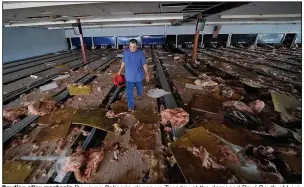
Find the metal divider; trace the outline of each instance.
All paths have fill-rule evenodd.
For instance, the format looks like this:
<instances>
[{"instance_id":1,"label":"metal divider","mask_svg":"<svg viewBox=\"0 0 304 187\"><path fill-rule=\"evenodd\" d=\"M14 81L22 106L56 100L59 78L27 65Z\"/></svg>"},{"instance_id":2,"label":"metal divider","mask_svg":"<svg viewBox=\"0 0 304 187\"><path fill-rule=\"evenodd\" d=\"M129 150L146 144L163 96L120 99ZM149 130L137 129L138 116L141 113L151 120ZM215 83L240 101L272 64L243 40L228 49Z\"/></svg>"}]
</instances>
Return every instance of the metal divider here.
<instances>
[{"instance_id":1,"label":"metal divider","mask_svg":"<svg viewBox=\"0 0 304 187\"><path fill-rule=\"evenodd\" d=\"M78 50L73 50L71 51L67 51L57 52L61 54L52 53L38 56L28 58L15 61L8 62L4 64L3 65L3 69L5 69L17 66L22 65L29 63L35 62L37 61L46 59L56 57L70 53L72 54L76 51ZM31 60L29 59L34 59L31 61L25 62L23 61ZM44 56L46 57L43 57ZM41 58L42 57L44 58ZM38 59L35 59L36 58Z\"/></svg>"},{"instance_id":2,"label":"metal divider","mask_svg":"<svg viewBox=\"0 0 304 187\"><path fill-rule=\"evenodd\" d=\"M13 82L15 82L22 79L27 77L33 74L35 74L51 69L55 67L48 67L43 69L42 69L38 71L29 73L21 76L14 79L8 80L5 82L3 82L3 85L5 85L9 84ZM77 58L73 58L73 59L63 63L58 64L58 65L62 65L67 64L74 61L83 58L81 57L75 57ZM89 54L93 56L94 55L98 53L99 52L94 52L96 53Z\"/></svg>"},{"instance_id":3,"label":"metal divider","mask_svg":"<svg viewBox=\"0 0 304 187\"><path fill-rule=\"evenodd\" d=\"M21 131L23 129L28 125L36 121L39 117L40 116L36 116L30 115L26 117L21 121L16 124L15 124L8 130L3 132L3 143L4 143L17 133ZM69 94L67 90L63 90L65 91L60 91L58 95L56 93L53 98L58 102L62 100L68 96ZM84 76L76 81L77 82L81 82L85 83L89 81L88 80L92 79L94 75L93 76L89 76L90 73L89 73ZM98 67L93 70L96 70L103 66L104 65L109 63L109 61L111 62L115 61L112 59L115 59L117 54L115 52L115 57L111 56L102 64ZM82 66L86 65L88 64L84 64ZM94 61L97 60L96 58Z\"/></svg>"},{"instance_id":4,"label":"metal divider","mask_svg":"<svg viewBox=\"0 0 304 187\"><path fill-rule=\"evenodd\" d=\"M7 94L3 96L3 104L7 104L21 95L25 93L27 93L33 89L40 86L45 84L51 81L52 81L52 79L61 74L59 73L55 73L53 74L48 76L42 79L37 81L30 85L19 89ZM81 63L74 66L70 67L70 69L74 70L88 64L86 64ZM104 56L103 55L102 53L99 57L95 58L88 62L89 63L93 62L100 58L100 56Z\"/></svg>"}]
</instances>

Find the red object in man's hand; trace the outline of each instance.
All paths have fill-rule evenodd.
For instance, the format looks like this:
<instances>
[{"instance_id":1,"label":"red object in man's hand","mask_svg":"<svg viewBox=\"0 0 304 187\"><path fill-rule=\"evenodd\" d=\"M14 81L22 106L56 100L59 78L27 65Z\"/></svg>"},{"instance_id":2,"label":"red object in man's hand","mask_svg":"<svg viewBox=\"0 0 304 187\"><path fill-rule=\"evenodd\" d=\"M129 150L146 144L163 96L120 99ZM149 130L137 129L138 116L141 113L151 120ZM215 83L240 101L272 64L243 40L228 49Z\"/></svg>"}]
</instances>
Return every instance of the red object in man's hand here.
<instances>
[{"instance_id":1,"label":"red object in man's hand","mask_svg":"<svg viewBox=\"0 0 304 187\"><path fill-rule=\"evenodd\" d=\"M117 75L115 76L113 82L114 80L114 85L118 87L122 87L126 85L126 80L124 75Z\"/></svg>"}]
</instances>

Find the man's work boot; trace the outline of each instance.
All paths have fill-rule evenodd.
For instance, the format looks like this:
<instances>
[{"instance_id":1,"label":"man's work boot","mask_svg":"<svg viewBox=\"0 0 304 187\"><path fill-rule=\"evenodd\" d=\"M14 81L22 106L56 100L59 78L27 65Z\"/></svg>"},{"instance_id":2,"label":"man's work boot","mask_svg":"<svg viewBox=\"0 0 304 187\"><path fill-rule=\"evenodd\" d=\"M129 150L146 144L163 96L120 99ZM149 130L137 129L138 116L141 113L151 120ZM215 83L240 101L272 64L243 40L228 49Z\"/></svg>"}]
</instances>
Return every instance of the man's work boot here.
<instances>
[{"instance_id":1,"label":"man's work boot","mask_svg":"<svg viewBox=\"0 0 304 187\"><path fill-rule=\"evenodd\" d=\"M133 112L134 110L135 109L128 108L128 112Z\"/></svg>"}]
</instances>

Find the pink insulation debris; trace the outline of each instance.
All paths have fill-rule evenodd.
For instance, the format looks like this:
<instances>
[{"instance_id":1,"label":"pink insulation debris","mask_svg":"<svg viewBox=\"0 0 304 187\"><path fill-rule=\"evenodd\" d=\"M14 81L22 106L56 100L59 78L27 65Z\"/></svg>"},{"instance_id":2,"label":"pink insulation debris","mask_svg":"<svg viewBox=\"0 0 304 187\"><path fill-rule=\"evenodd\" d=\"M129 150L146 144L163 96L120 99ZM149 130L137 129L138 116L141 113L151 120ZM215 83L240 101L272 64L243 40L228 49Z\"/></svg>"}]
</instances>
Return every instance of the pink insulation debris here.
<instances>
[{"instance_id":1,"label":"pink insulation debris","mask_svg":"<svg viewBox=\"0 0 304 187\"><path fill-rule=\"evenodd\" d=\"M106 115L108 118L115 118L115 114L113 110L111 110L107 112Z\"/></svg>"},{"instance_id":2,"label":"pink insulation debris","mask_svg":"<svg viewBox=\"0 0 304 187\"><path fill-rule=\"evenodd\" d=\"M230 98L232 97L235 91L230 87L224 84L222 84L220 85L221 89L221 94L223 97Z\"/></svg>"},{"instance_id":3,"label":"pink insulation debris","mask_svg":"<svg viewBox=\"0 0 304 187\"><path fill-rule=\"evenodd\" d=\"M219 161L224 163L228 163L239 164L239 160L236 155L236 154L232 152L232 150L228 147L224 145L220 145L219 147L220 153L221 151L222 156Z\"/></svg>"},{"instance_id":4,"label":"pink insulation debris","mask_svg":"<svg viewBox=\"0 0 304 187\"><path fill-rule=\"evenodd\" d=\"M166 133L171 133L172 132L172 128L168 127L165 127L164 130Z\"/></svg>"},{"instance_id":5,"label":"pink insulation debris","mask_svg":"<svg viewBox=\"0 0 304 187\"><path fill-rule=\"evenodd\" d=\"M3 110L3 118L7 121L14 124L15 123L19 122L20 120L20 116L28 114L27 113L27 109L26 107L22 107L20 108L13 109L7 110Z\"/></svg>"},{"instance_id":6,"label":"pink insulation debris","mask_svg":"<svg viewBox=\"0 0 304 187\"><path fill-rule=\"evenodd\" d=\"M214 81L220 84L225 84L223 83L227 82L220 77L210 76L212 81Z\"/></svg>"},{"instance_id":7,"label":"pink insulation debris","mask_svg":"<svg viewBox=\"0 0 304 187\"><path fill-rule=\"evenodd\" d=\"M225 167L217 163L212 157L213 156L209 154L206 149L201 146L199 149L195 147L191 148L192 147L186 147L186 150L193 153L193 155L197 157L202 161L202 165L204 168L211 169L225 169Z\"/></svg>"},{"instance_id":8,"label":"pink insulation debris","mask_svg":"<svg viewBox=\"0 0 304 187\"><path fill-rule=\"evenodd\" d=\"M232 87L230 88L234 89L235 93L243 95L245 95L246 92L244 88L238 87Z\"/></svg>"},{"instance_id":9,"label":"pink insulation debris","mask_svg":"<svg viewBox=\"0 0 304 187\"><path fill-rule=\"evenodd\" d=\"M245 111L251 113L253 113L252 109L249 107L244 103L240 101L227 101L223 103L222 104L223 108L231 107L241 111Z\"/></svg>"},{"instance_id":10,"label":"pink insulation debris","mask_svg":"<svg viewBox=\"0 0 304 187\"><path fill-rule=\"evenodd\" d=\"M251 102L247 105L256 113L260 113L263 109L265 107L265 103L263 101L257 100L252 102Z\"/></svg>"},{"instance_id":11,"label":"pink insulation debris","mask_svg":"<svg viewBox=\"0 0 304 187\"><path fill-rule=\"evenodd\" d=\"M187 124L189 121L189 114L186 112L181 108L177 108L173 109L167 109L161 112L161 116L162 122L160 122L164 125L168 124L169 121L171 125L176 128L180 128Z\"/></svg>"},{"instance_id":12,"label":"pink insulation debris","mask_svg":"<svg viewBox=\"0 0 304 187\"><path fill-rule=\"evenodd\" d=\"M64 138L62 138L58 140L58 145L56 151L56 153L61 153L63 149L66 144L66 142Z\"/></svg>"},{"instance_id":13,"label":"pink insulation debris","mask_svg":"<svg viewBox=\"0 0 304 187\"><path fill-rule=\"evenodd\" d=\"M55 106L56 102L52 100L42 100L37 102L36 102L28 105L28 114L31 115L38 115L42 116L47 114L51 112L55 109Z\"/></svg>"},{"instance_id":14,"label":"pink insulation debris","mask_svg":"<svg viewBox=\"0 0 304 187\"><path fill-rule=\"evenodd\" d=\"M299 119L294 116L290 114L284 113L280 113L280 116L281 120L284 124L293 123L299 121Z\"/></svg>"},{"instance_id":15,"label":"pink insulation debris","mask_svg":"<svg viewBox=\"0 0 304 187\"><path fill-rule=\"evenodd\" d=\"M120 114L115 114L113 110L111 110L107 112L106 115L108 118L121 118L125 117L128 113L126 112L118 113Z\"/></svg>"},{"instance_id":16,"label":"pink insulation debris","mask_svg":"<svg viewBox=\"0 0 304 187\"><path fill-rule=\"evenodd\" d=\"M252 102L251 102L247 105L244 103L240 101L227 101L223 103L222 104L223 108L230 107L234 108L241 111L245 111L252 114L257 114L261 112L265 106L264 102L259 100L257 100Z\"/></svg>"},{"instance_id":17,"label":"pink insulation debris","mask_svg":"<svg viewBox=\"0 0 304 187\"><path fill-rule=\"evenodd\" d=\"M84 136L89 136L90 132L88 131L82 130L83 137Z\"/></svg>"},{"instance_id":18,"label":"pink insulation debris","mask_svg":"<svg viewBox=\"0 0 304 187\"><path fill-rule=\"evenodd\" d=\"M102 161L104 157L104 152L103 148L98 148L94 149L89 149L88 151L84 151L81 149L76 149L76 152L72 154L69 158L69 159L65 168L66 171L70 171L74 172L75 177L78 181L83 183L85 182L89 182L89 181L91 177L92 173L96 172L98 166Z\"/></svg>"}]
</instances>

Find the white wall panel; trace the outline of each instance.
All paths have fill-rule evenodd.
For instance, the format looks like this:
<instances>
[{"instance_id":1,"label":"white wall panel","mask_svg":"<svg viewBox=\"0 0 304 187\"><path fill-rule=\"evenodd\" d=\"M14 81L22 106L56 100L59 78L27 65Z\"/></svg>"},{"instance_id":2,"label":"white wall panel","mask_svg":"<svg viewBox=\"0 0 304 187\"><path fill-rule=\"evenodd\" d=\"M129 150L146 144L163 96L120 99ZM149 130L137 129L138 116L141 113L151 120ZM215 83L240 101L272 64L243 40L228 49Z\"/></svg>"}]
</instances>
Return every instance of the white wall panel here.
<instances>
[{"instance_id":1,"label":"white wall panel","mask_svg":"<svg viewBox=\"0 0 304 187\"><path fill-rule=\"evenodd\" d=\"M195 25L185 25L183 26L167 26L165 29L165 26L145 27L136 27L114 28L101 28L83 29L84 36L88 37L93 36L122 36L155 35L165 35L188 34L194 34L195 30ZM301 33L301 24L245 24L241 25L222 25L222 27L219 34L247 34L270 33ZM206 25L204 29L201 33L206 34L212 34L214 25ZM75 37L73 30L65 30L66 37Z\"/></svg>"},{"instance_id":2,"label":"white wall panel","mask_svg":"<svg viewBox=\"0 0 304 187\"><path fill-rule=\"evenodd\" d=\"M3 35L3 63L7 62L22 59L41 55L60 51L68 49L68 45L65 36L64 32L61 30L51 30L40 28L8 28L2 27Z\"/></svg>"}]
</instances>

